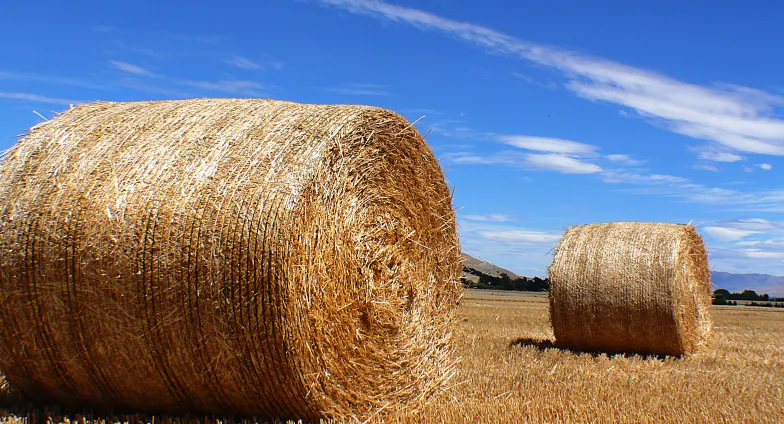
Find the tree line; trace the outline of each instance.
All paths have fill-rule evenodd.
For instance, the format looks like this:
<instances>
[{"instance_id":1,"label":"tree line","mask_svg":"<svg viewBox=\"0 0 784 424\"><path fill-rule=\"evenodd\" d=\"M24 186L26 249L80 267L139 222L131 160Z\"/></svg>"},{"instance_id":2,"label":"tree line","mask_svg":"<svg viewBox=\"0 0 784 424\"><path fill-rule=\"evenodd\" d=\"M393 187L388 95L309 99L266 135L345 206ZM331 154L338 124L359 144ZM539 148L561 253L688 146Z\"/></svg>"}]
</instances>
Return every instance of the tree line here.
<instances>
[{"instance_id":1,"label":"tree line","mask_svg":"<svg viewBox=\"0 0 784 424\"><path fill-rule=\"evenodd\" d=\"M732 293L725 289L720 288L714 291L712 300L712 304L717 305L727 305L736 306L738 300L749 301L750 306L784 307L784 303L780 303L770 302L778 299L773 299L767 294L758 294L753 290L745 290L740 293ZM757 303L759 302L767 302L765 303Z\"/></svg>"},{"instance_id":2,"label":"tree line","mask_svg":"<svg viewBox=\"0 0 784 424\"><path fill-rule=\"evenodd\" d=\"M474 275L478 277L478 282L473 282L461 277L461 281L467 288L489 289L542 292L549 290L549 281L547 278L543 279L538 277L529 278L525 277L520 277L513 279L506 273L501 273L498 277L490 275L464 265L463 271L468 274Z\"/></svg>"}]
</instances>

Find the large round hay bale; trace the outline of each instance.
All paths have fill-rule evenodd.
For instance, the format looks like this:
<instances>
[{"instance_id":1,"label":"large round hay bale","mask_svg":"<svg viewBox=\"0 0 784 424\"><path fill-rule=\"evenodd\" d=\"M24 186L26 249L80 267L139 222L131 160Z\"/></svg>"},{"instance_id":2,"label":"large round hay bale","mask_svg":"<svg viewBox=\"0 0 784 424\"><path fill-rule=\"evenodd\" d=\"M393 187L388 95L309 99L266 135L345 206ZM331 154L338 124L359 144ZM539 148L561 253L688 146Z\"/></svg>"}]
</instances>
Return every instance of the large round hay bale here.
<instances>
[{"instance_id":1,"label":"large round hay bale","mask_svg":"<svg viewBox=\"0 0 784 424\"><path fill-rule=\"evenodd\" d=\"M450 191L439 164L413 125L393 112L366 106L316 105L249 99L199 99L180 101L87 104L69 110L53 120L37 126L9 152L0 169L0 367L13 387L37 403L118 411L231 414L272 418L363 417L396 403L422 401L439 389L454 372L449 342L453 312L460 297L460 252Z\"/></svg>"},{"instance_id":2,"label":"large round hay bale","mask_svg":"<svg viewBox=\"0 0 784 424\"><path fill-rule=\"evenodd\" d=\"M629 352L675 355L694 353L704 342L711 329L710 308L710 279L706 251L701 237L693 226L661 223L613 222L570 227L556 247L552 264L549 269L551 318L557 345L567 348L586 351Z\"/></svg>"}]
</instances>

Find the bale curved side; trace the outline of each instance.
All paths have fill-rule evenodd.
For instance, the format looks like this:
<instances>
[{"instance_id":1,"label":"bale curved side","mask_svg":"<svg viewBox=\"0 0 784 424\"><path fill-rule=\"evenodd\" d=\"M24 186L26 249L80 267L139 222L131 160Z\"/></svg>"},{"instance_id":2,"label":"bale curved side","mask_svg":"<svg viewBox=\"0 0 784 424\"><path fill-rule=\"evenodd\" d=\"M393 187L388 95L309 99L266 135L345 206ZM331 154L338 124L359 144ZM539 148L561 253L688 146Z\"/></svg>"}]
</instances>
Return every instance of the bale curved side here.
<instances>
[{"instance_id":1,"label":"bale curved side","mask_svg":"<svg viewBox=\"0 0 784 424\"><path fill-rule=\"evenodd\" d=\"M549 269L551 318L557 344L562 347L586 351L631 352L676 355L695 353L706 339L711 329L710 306L710 278L704 242L692 225L626 222L570 226L556 248L552 264Z\"/></svg>"},{"instance_id":2,"label":"bale curved side","mask_svg":"<svg viewBox=\"0 0 784 424\"><path fill-rule=\"evenodd\" d=\"M312 105L263 100L201 99L182 101L91 104L77 107L34 129L9 153L0 171L0 339L0 367L14 387L37 402L118 411L210 413L281 418L364 417L390 403L421 401L440 388L453 372L449 341L454 310L459 296L460 256L450 193L440 167L417 131L401 116L373 107Z\"/></svg>"}]
</instances>

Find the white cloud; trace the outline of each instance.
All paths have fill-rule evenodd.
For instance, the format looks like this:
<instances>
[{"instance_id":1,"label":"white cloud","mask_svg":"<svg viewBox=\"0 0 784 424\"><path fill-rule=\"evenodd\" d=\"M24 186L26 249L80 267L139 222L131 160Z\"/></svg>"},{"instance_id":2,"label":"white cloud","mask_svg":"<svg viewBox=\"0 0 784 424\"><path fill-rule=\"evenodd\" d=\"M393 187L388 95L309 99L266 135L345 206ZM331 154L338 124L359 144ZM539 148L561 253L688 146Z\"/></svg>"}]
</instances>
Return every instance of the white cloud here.
<instances>
[{"instance_id":1,"label":"white cloud","mask_svg":"<svg viewBox=\"0 0 784 424\"><path fill-rule=\"evenodd\" d=\"M494 165L498 164L509 165L518 165L522 162L522 158L520 154L513 154L513 152L500 152L489 155L481 155L469 152L455 152L442 155L442 159L448 162L456 164L473 165Z\"/></svg>"},{"instance_id":2,"label":"white cloud","mask_svg":"<svg viewBox=\"0 0 784 424\"><path fill-rule=\"evenodd\" d=\"M633 159L630 155L624 154L611 154L606 156L607 159L611 161L632 166L642 165L645 161Z\"/></svg>"},{"instance_id":3,"label":"white cloud","mask_svg":"<svg viewBox=\"0 0 784 424\"><path fill-rule=\"evenodd\" d=\"M621 170L605 170L602 175L605 182L612 183L623 183L646 184L660 184L664 183L677 184L684 184L691 181L686 178L663 174L654 174L646 175L632 172L628 172Z\"/></svg>"},{"instance_id":4,"label":"white cloud","mask_svg":"<svg viewBox=\"0 0 784 424\"><path fill-rule=\"evenodd\" d=\"M250 70L266 70L270 69L278 71L282 71L285 67L282 62L270 56L262 55L261 60L254 60L238 55L234 55L226 60L226 63L241 69Z\"/></svg>"},{"instance_id":5,"label":"white cloud","mask_svg":"<svg viewBox=\"0 0 784 424\"><path fill-rule=\"evenodd\" d=\"M262 95L266 87L254 81L242 80L224 80L215 82L205 81L184 81L181 84L197 88L214 91L252 96L257 96Z\"/></svg>"},{"instance_id":6,"label":"white cloud","mask_svg":"<svg viewBox=\"0 0 784 424\"><path fill-rule=\"evenodd\" d=\"M748 249L744 251L748 257L752 258L761 259L784 259L784 251L764 251L757 249Z\"/></svg>"},{"instance_id":7,"label":"white cloud","mask_svg":"<svg viewBox=\"0 0 784 424\"><path fill-rule=\"evenodd\" d=\"M757 218L750 219L739 219L722 221L715 224L714 226L718 226L736 229L762 232L772 230L776 230L784 228L782 225L765 219Z\"/></svg>"},{"instance_id":8,"label":"white cloud","mask_svg":"<svg viewBox=\"0 0 784 424\"><path fill-rule=\"evenodd\" d=\"M734 162L739 161L744 159L742 156L730 153L724 152L700 152L698 156L701 159L712 161L721 162Z\"/></svg>"},{"instance_id":9,"label":"white cloud","mask_svg":"<svg viewBox=\"0 0 784 424\"><path fill-rule=\"evenodd\" d=\"M344 86L330 88L326 90L336 93L350 95L384 96L390 94L385 86L376 84L356 83L355 84L351 84Z\"/></svg>"},{"instance_id":10,"label":"white cloud","mask_svg":"<svg viewBox=\"0 0 784 424\"><path fill-rule=\"evenodd\" d=\"M719 227L710 227L704 227L703 231L712 237L721 241L736 241L748 236L755 234L758 232L731 228Z\"/></svg>"},{"instance_id":11,"label":"white cloud","mask_svg":"<svg viewBox=\"0 0 784 424\"><path fill-rule=\"evenodd\" d=\"M459 225L461 244L465 251L473 255L483 257L500 266L522 275L532 276L545 274L544 270L552 259L550 252L562 235L561 231L553 231L513 226L502 223L493 222L461 221Z\"/></svg>"},{"instance_id":12,"label":"white cloud","mask_svg":"<svg viewBox=\"0 0 784 424\"><path fill-rule=\"evenodd\" d=\"M506 144L514 146L519 148L543 152L569 154L591 154L599 147L591 145L563 139L520 135L507 135L498 137L500 141Z\"/></svg>"},{"instance_id":13,"label":"white cloud","mask_svg":"<svg viewBox=\"0 0 784 424\"><path fill-rule=\"evenodd\" d=\"M239 56L234 56L225 61L229 64L242 69L249 70L260 70L265 69L261 65L247 58Z\"/></svg>"},{"instance_id":14,"label":"white cloud","mask_svg":"<svg viewBox=\"0 0 784 424\"><path fill-rule=\"evenodd\" d=\"M720 172L720 170L716 167L712 165L706 165L702 164L704 165L695 165L693 168L695 169L709 171L716 172Z\"/></svg>"},{"instance_id":15,"label":"white cloud","mask_svg":"<svg viewBox=\"0 0 784 424\"><path fill-rule=\"evenodd\" d=\"M768 171L772 170L773 166L770 164L766 164L766 163L764 164L760 164L759 167L764 170Z\"/></svg>"},{"instance_id":16,"label":"white cloud","mask_svg":"<svg viewBox=\"0 0 784 424\"><path fill-rule=\"evenodd\" d=\"M660 74L572 51L529 42L479 25L451 20L421 10L394 5L377 0L321 0L322 3L333 5L356 14L362 14L397 22L407 23L418 28L441 31L482 47L490 52L514 55L557 70L568 80L566 87L583 98L620 105L635 111L641 116L650 118L674 132L694 138L707 140L728 148L744 152L775 155L784 155L784 121L774 116L775 107L784 104L784 98L757 89L733 85L705 86L683 82Z\"/></svg>"},{"instance_id":17,"label":"white cloud","mask_svg":"<svg viewBox=\"0 0 784 424\"><path fill-rule=\"evenodd\" d=\"M58 76L27 73L4 72L0 72L0 80L7 79L21 81L32 81L55 84L58 85L67 85L95 89L105 89L106 87L96 84L95 83L77 78Z\"/></svg>"},{"instance_id":18,"label":"white cloud","mask_svg":"<svg viewBox=\"0 0 784 424\"><path fill-rule=\"evenodd\" d=\"M488 222L510 222L515 219L507 215L501 214L488 214L486 215L472 214L461 216L463 219L471 221Z\"/></svg>"},{"instance_id":19,"label":"white cloud","mask_svg":"<svg viewBox=\"0 0 784 424\"><path fill-rule=\"evenodd\" d=\"M602 168L595 164L583 162L577 159L571 157L555 154L526 154L525 164L535 168L557 171L568 174L588 174L602 172Z\"/></svg>"},{"instance_id":20,"label":"white cloud","mask_svg":"<svg viewBox=\"0 0 784 424\"><path fill-rule=\"evenodd\" d=\"M58 98L49 97L31 93L13 92L0 92L0 98L10 99L15 100L23 100L35 102L54 104L67 105L81 103L81 101Z\"/></svg>"},{"instance_id":21,"label":"white cloud","mask_svg":"<svg viewBox=\"0 0 784 424\"><path fill-rule=\"evenodd\" d=\"M483 236L490 239L501 240L513 242L531 243L540 244L553 244L559 240L561 236L556 234L535 231L517 230L502 230L500 231L480 231L479 233Z\"/></svg>"},{"instance_id":22,"label":"white cloud","mask_svg":"<svg viewBox=\"0 0 784 424\"><path fill-rule=\"evenodd\" d=\"M147 70L139 66L125 62L119 61L110 61L110 64L116 68L122 71L136 75L143 76L153 76L154 74Z\"/></svg>"}]
</instances>

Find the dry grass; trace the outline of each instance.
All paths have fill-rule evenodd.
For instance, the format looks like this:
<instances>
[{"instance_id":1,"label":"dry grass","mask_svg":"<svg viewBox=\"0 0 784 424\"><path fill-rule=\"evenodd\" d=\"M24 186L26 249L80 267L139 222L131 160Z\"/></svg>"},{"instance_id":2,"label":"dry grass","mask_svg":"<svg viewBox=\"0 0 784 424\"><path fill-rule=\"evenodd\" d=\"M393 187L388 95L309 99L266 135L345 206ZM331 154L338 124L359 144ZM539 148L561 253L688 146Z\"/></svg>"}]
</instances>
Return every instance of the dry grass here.
<instances>
[{"instance_id":1,"label":"dry grass","mask_svg":"<svg viewBox=\"0 0 784 424\"><path fill-rule=\"evenodd\" d=\"M547 297L505 292L468 291L460 309L461 321L455 334L455 343L463 359L453 388L420 411L396 411L390 406L390 414L375 421L434 422L730 422L784 423L784 311L749 307L713 307L714 330L704 348L698 353L685 359L581 353L550 348L553 335L549 323ZM8 422L20 422L16 417L8 417Z\"/></svg>"}]
</instances>

